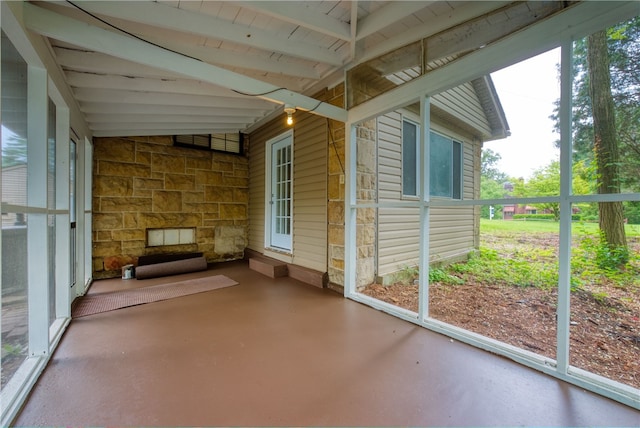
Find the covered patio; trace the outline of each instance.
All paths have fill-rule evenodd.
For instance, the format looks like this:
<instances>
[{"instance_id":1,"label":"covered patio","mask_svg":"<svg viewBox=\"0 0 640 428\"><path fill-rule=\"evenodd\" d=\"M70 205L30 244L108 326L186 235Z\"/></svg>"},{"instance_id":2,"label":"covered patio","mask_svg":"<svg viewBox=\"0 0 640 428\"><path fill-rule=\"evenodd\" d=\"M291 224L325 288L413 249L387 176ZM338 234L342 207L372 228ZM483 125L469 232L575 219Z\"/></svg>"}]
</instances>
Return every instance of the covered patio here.
<instances>
[{"instance_id":1,"label":"covered patio","mask_svg":"<svg viewBox=\"0 0 640 428\"><path fill-rule=\"evenodd\" d=\"M580 203L640 201L640 193L572 195L571 100L575 42L638 16L638 3L631 1L323 1L293 2L165 0L149 1L0 1L2 30L2 227L0 256L2 299L2 376L0 425L264 425L283 426L324 425L640 425L638 388L578 367L571 357L571 206ZM552 71L558 74L559 151L562 181L554 196L508 199L509 203L555 202L563 207L558 236L555 324L553 355L535 353L438 320L429 306L430 263L469 259L480 250L480 210L507 200L485 198L481 191L482 144L511 134L490 74L555 49L561 54ZM71 312L84 295L177 282L221 274L239 283L233 286L77 318ZM121 272L148 256L171 256L198 253L209 270L140 281L121 279ZM362 287L387 281L406 268L417 269L418 310L411 310L364 295ZM272 278L250 269L250 257L272 260L290 276ZM441 157L441 170L431 167Z\"/></svg>"},{"instance_id":2,"label":"covered patio","mask_svg":"<svg viewBox=\"0 0 640 428\"><path fill-rule=\"evenodd\" d=\"M289 278L272 279L250 270L245 260L219 264L208 271L142 281L114 279L95 281L88 294L221 274L237 281L238 286L74 319L14 424L21 426L52 425L201 426L309 426L473 426L506 425L585 426L589 425L638 426L638 411L513 362L451 339L347 299L328 289L320 289Z\"/></svg>"}]
</instances>

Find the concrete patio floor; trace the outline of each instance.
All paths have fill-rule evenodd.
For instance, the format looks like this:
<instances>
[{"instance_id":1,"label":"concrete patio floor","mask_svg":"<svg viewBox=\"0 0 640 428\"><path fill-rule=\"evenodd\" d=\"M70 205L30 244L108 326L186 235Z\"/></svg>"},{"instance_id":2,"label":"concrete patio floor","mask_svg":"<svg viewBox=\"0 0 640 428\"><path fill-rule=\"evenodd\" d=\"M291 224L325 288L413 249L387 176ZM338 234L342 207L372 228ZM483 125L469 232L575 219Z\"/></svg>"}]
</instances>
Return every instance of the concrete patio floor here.
<instances>
[{"instance_id":1,"label":"concrete patio floor","mask_svg":"<svg viewBox=\"0 0 640 428\"><path fill-rule=\"evenodd\" d=\"M14 425L120 426L448 426L526 425L549 426L640 426L640 412L492 354L455 341L344 298L332 291L319 289L289 278L271 279L248 269L246 261L219 264L208 271L144 281L119 279L95 281L89 293L151 285L221 273L239 282L237 286L74 319Z\"/></svg>"}]
</instances>

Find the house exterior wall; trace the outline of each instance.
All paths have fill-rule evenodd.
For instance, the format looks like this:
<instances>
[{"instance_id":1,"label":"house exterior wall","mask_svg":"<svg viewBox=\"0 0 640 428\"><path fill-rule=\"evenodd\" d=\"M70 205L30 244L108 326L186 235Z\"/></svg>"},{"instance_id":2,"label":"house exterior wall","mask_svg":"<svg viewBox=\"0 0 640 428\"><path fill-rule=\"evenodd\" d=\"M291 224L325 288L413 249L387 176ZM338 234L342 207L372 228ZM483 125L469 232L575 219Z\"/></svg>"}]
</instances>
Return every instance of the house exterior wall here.
<instances>
[{"instance_id":1,"label":"house exterior wall","mask_svg":"<svg viewBox=\"0 0 640 428\"><path fill-rule=\"evenodd\" d=\"M327 119L298 111L294 116L293 149L293 233L292 252L288 254L265 247L265 209L266 145L268 141L288 131L283 118L275 119L250 135L251 146L249 160L249 233L248 248L271 257L322 272L327 272Z\"/></svg>"},{"instance_id":2,"label":"house exterior wall","mask_svg":"<svg viewBox=\"0 0 640 428\"><path fill-rule=\"evenodd\" d=\"M420 221L418 208L405 207L379 208L377 234L378 241L377 258L377 269L378 281L385 283L393 280L392 274L401 270L405 267L417 265L419 258L419 237ZM464 257L478 246L478 221L475 207L433 207L430 211L430 236L429 240L430 258L431 262L446 262ZM402 197L402 122L404 111L394 111L378 118L378 173L379 191L378 196L381 203L402 200L417 200L417 198ZM432 129L463 143L462 165L463 181L463 198L470 199L479 194L479 167L481 144L463 131L449 124L432 117Z\"/></svg>"},{"instance_id":3,"label":"house exterior wall","mask_svg":"<svg viewBox=\"0 0 640 428\"><path fill-rule=\"evenodd\" d=\"M345 237L345 169L345 124L334 120L328 120L328 132L329 136L328 147L328 202L327 206L328 226L328 274L329 280L328 287L340 293L344 292ZM343 108L345 102L344 93L344 84L342 83L322 94L317 98Z\"/></svg>"},{"instance_id":4,"label":"house exterior wall","mask_svg":"<svg viewBox=\"0 0 640 428\"><path fill-rule=\"evenodd\" d=\"M492 135L491 127L478 97L471 82L465 83L436 95L431 98L432 110L440 115L445 114L450 117L455 118L468 129L473 129L473 133L483 135Z\"/></svg>"},{"instance_id":5,"label":"house exterior wall","mask_svg":"<svg viewBox=\"0 0 640 428\"><path fill-rule=\"evenodd\" d=\"M94 278L119 277L123 264L136 264L138 256L150 254L192 252L202 252L209 263L242 258L246 242L248 222L248 162L246 157L223 153L174 147L170 137L94 138L93 215L93 264ZM147 228L195 228L195 244L147 246Z\"/></svg>"},{"instance_id":6,"label":"house exterior wall","mask_svg":"<svg viewBox=\"0 0 640 428\"><path fill-rule=\"evenodd\" d=\"M293 264L299 265L323 272L327 272L327 119L318 116L304 114L301 118L294 132L300 137L294 140L294 169L293 240Z\"/></svg>"}]
</instances>

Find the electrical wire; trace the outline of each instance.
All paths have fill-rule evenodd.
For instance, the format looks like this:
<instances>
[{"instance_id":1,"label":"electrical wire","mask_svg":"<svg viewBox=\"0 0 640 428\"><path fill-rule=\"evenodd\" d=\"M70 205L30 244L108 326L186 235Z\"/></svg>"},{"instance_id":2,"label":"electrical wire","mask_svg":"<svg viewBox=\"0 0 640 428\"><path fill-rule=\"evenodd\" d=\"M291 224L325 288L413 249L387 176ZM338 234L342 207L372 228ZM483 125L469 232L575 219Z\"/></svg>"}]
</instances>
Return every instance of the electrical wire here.
<instances>
[{"instance_id":1,"label":"electrical wire","mask_svg":"<svg viewBox=\"0 0 640 428\"><path fill-rule=\"evenodd\" d=\"M188 55L178 51L173 50L145 39L119 27L113 24L84 9L76 4L70 0L65 0L70 4L87 15L112 28L136 39L169 52L177 54L182 56L188 58L201 62L203 62L201 59Z\"/></svg>"},{"instance_id":2,"label":"electrical wire","mask_svg":"<svg viewBox=\"0 0 640 428\"><path fill-rule=\"evenodd\" d=\"M232 91L241 95L250 96L255 97L268 95L277 92L281 90L287 90L287 88L281 87L262 93L254 94L246 93L238 90L232 89Z\"/></svg>"},{"instance_id":3,"label":"electrical wire","mask_svg":"<svg viewBox=\"0 0 640 428\"><path fill-rule=\"evenodd\" d=\"M312 112L314 111L323 104L323 101L319 101L317 105L312 109L311 110L307 110L307 112Z\"/></svg>"},{"instance_id":4,"label":"electrical wire","mask_svg":"<svg viewBox=\"0 0 640 428\"><path fill-rule=\"evenodd\" d=\"M71 5L87 15L104 24L116 30L136 39L148 44L178 55L201 62L205 62L200 59L166 47L145 39L119 27L96 15L81 7L70 0L65 0ZM283 90L288 90L284 87L280 87L263 93L252 94L233 89L230 90L241 95L255 97L264 96ZM306 111L313 112L324 102L321 101L312 109Z\"/></svg>"},{"instance_id":5,"label":"electrical wire","mask_svg":"<svg viewBox=\"0 0 640 428\"><path fill-rule=\"evenodd\" d=\"M345 170L343 164L339 155L333 134L333 132L331 128L330 119L327 119L327 125L329 132L331 140L332 145L333 147L340 166L343 175L345 174Z\"/></svg>"}]
</instances>

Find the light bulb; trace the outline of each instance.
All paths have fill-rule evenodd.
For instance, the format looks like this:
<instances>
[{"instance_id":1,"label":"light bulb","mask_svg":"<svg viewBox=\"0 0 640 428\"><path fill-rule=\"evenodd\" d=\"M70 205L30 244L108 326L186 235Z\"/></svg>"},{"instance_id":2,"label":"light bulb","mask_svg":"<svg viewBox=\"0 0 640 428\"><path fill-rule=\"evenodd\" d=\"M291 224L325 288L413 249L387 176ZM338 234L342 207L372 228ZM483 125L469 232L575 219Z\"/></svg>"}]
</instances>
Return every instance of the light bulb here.
<instances>
[{"instance_id":1,"label":"light bulb","mask_svg":"<svg viewBox=\"0 0 640 428\"><path fill-rule=\"evenodd\" d=\"M293 118L292 116L296 109L290 105L286 104L288 105L285 105L284 111L287 115L287 119L286 122L288 126L294 125L293 124Z\"/></svg>"}]
</instances>

